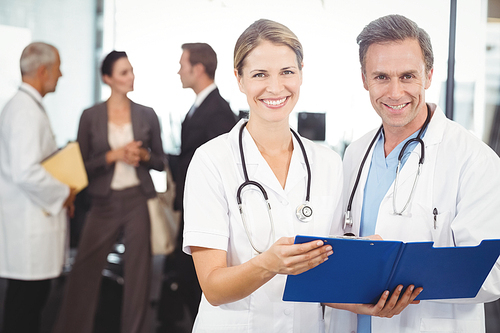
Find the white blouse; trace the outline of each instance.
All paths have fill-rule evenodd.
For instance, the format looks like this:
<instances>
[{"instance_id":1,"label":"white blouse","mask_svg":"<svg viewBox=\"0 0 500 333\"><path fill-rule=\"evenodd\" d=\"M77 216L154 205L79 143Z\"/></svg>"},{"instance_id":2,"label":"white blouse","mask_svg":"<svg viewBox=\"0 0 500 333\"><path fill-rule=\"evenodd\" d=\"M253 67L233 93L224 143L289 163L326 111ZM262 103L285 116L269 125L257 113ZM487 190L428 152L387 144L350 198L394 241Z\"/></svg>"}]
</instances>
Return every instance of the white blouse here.
<instances>
[{"instance_id":1,"label":"white blouse","mask_svg":"<svg viewBox=\"0 0 500 333\"><path fill-rule=\"evenodd\" d=\"M111 184L111 190L120 190L140 185L135 168L135 167L126 163L118 160L115 164L115 168ZM119 149L134 140L133 136L132 123L130 122L122 125L118 125L108 121L108 139L111 149Z\"/></svg>"}]
</instances>

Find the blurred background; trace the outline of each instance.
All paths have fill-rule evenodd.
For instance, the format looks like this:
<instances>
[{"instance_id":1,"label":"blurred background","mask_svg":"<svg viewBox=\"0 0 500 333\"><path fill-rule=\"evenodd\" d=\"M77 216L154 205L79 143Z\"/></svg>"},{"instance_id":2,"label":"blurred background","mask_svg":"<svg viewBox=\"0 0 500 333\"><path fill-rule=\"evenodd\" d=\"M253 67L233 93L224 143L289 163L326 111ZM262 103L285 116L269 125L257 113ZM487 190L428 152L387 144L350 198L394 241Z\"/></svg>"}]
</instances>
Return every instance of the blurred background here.
<instances>
[{"instance_id":1,"label":"blurred background","mask_svg":"<svg viewBox=\"0 0 500 333\"><path fill-rule=\"evenodd\" d=\"M291 126L297 128L298 112L325 113L325 144L339 149L379 123L378 117L372 110L367 93L362 86L355 38L365 25L375 18L392 13L402 14L415 21L431 35L435 56L434 81L427 93L427 100L446 108L448 68L450 40L454 49L454 119L487 142L498 136L493 126L500 98L500 0L462 0L456 7L456 34L450 35L451 3L458 1L412 0L351 1L327 0L254 0L250 2L234 0L75 0L0 0L0 86L0 108L14 94L20 82L18 59L23 48L31 41L39 40L54 44L61 52L63 74L55 94L47 95L45 102L59 145L75 139L79 120L82 110L108 97L109 92L100 80L99 66L103 56L113 49L127 51L136 75L135 91L129 95L134 101L153 107L161 119L166 151L174 154L178 151L180 124L195 97L191 89L183 90L178 75L181 44L187 42L207 42L216 50L219 62L215 83L236 114L247 108L246 100L237 87L233 73L232 56L236 39L247 26L259 18L273 19L286 25L297 34L305 49L303 85Z\"/></svg>"},{"instance_id":2,"label":"blurred background","mask_svg":"<svg viewBox=\"0 0 500 333\"><path fill-rule=\"evenodd\" d=\"M22 50L30 41L44 41L52 44L60 50L62 75L56 93L47 95L44 100L58 144L62 146L75 139L81 111L110 96L107 87L102 84L99 69L102 58L113 49L127 52L136 76L135 89L129 96L134 101L154 108L161 120L164 148L168 154L178 154L180 143L180 126L195 97L191 89L183 90L178 74L182 43L190 42L207 42L217 52L219 63L215 80L223 97L229 102L236 115L248 108L245 96L239 92L233 72L233 49L237 38L249 24L260 18L268 18L284 24L297 34L304 47L304 77L300 99L291 118L292 127L341 153L349 143L380 124L380 119L372 109L368 96L362 85L356 37L366 24L379 17L389 14L401 14L413 20L431 35L435 58L433 82L427 93L427 101L439 104L446 113L500 153L500 0L357 0L353 1L335 0L140 0L0 0L0 110L20 85L19 58ZM487 307L490 325L496 325L500 312L494 303ZM99 304L104 309L108 309L107 301L116 302L111 284L109 297ZM0 322L3 297L0 278ZM489 326L488 332L500 332L498 326ZM57 309L57 297L50 303ZM51 326L49 313L45 327ZM113 317L113 313L104 313L103 317ZM156 299L152 294L152 309Z\"/></svg>"}]
</instances>

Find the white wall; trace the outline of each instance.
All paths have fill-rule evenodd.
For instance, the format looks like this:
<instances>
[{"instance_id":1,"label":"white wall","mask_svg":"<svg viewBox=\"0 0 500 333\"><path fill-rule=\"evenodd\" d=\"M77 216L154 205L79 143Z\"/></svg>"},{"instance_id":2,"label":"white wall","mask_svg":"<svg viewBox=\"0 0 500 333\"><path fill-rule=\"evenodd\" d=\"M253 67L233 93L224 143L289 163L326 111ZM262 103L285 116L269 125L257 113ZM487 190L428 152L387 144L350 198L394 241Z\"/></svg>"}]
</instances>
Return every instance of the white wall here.
<instances>
[{"instance_id":1,"label":"white wall","mask_svg":"<svg viewBox=\"0 0 500 333\"><path fill-rule=\"evenodd\" d=\"M0 45L8 46L9 52L0 52L0 113L1 109L17 90L21 79L19 61L22 51L27 44L31 41L31 31L26 28L22 28L0 25Z\"/></svg>"},{"instance_id":2,"label":"white wall","mask_svg":"<svg viewBox=\"0 0 500 333\"><path fill-rule=\"evenodd\" d=\"M179 141L171 139L178 136L178 126L195 98L192 90L183 90L177 73L182 44L186 42L206 42L212 45L218 54L219 62L216 79L222 94L230 103L234 111L248 108L244 96L239 92L233 75L232 54L236 40L246 27L259 18L269 18L285 24L296 33L304 46L305 56L304 81L299 102L295 111L327 112L327 142L335 146L339 141L355 139L381 122L370 106L367 92L362 89L355 38L365 25L375 18L392 13L402 14L414 20L430 34L435 52L435 67L433 83L427 94L428 101L441 103L447 72L449 17L449 1L419 0L362 0L352 1L330 0L254 0L250 1L230 0L105 0L104 35L104 54L113 49L127 50L136 74L136 91L130 94L131 98L140 103L154 107L162 121L166 149L172 151ZM55 93L46 96L45 101L59 145L75 138L80 115L83 109L93 104L95 25L95 0L0 0L0 25L19 28L34 40L42 40L53 44L61 50L63 76ZM484 105L481 90L484 85L485 0L468 0L458 2L457 55L456 79L460 82L474 82L476 86L474 109L463 112L473 112L472 118L465 115L462 119L473 119L474 123L464 124L480 136L484 123ZM0 108L20 82L20 76L11 80L2 74L8 69L18 69L17 56L12 56L8 62L0 61L0 88ZM9 55L20 53L20 39L15 43L1 44L9 50ZM297 124L292 117L292 127ZM170 118L175 126L170 128ZM107 97L104 89L103 100Z\"/></svg>"},{"instance_id":3,"label":"white wall","mask_svg":"<svg viewBox=\"0 0 500 333\"><path fill-rule=\"evenodd\" d=\"M17 88L21 81L19 70L19 57L23 48L31 41L43 41L54 45L59 49L61 58L61 68L63 76L59 81L56 92L46 95L44 102L58 143L61 147L69 140L75 140L80 115L83 109L93 104L94 64L93 57L95 40L94 31L95 2L91 0L47 0L43 1L31 0L0 0L0 25L17 28L13 31L24 31L27 36L20 40L5 43L5 36L1 37L2 45L2 54L9 53L8 61L0 63L0 73L9 72L8 78L0 74L0 87L6 87L7 91L0 92L0 109L5 102Z\"/></svg>"},{"instance_id":4,"label":"white wall","mask_svg":"<svg viewBox=\"0 0 500 333\"><path fill-rule=\"evenodd\" d=\"M154 107L163 121L165 148L171 148L169 117L173 119L177 127L194 100L192 90L183 90L177 73L182 44L186 42L208 42L218 54L219 63L216 79L222 94L230 103L234 111L248 108L244 95L239 92L234 78L232 59L234 46L238 37L248 25L260 18L269 18L284 24L297 34L304 47L305 57L304 77L300 99L294 111L327 112L327 140L330 145L336 145L340 140L356 138L368 130L377 126L380 122L370 104L367 93L362 86L355 38L367 23L381 16L394 13L402 14L414 20L431 35L435 56L435 68L434 81L427 95L429 101L438 102L447 73L449 10L449 1L420 0L349 1L331 0L257 0L249 1L227 0L190 0L176 1L144 0L140 2L133 0L106 0L105 25L105 52L115 49L127 51L136 74L135 91L129 96L138 102ZM296 126L295 118L291 126Z\"/></svg>"}]
</instances>

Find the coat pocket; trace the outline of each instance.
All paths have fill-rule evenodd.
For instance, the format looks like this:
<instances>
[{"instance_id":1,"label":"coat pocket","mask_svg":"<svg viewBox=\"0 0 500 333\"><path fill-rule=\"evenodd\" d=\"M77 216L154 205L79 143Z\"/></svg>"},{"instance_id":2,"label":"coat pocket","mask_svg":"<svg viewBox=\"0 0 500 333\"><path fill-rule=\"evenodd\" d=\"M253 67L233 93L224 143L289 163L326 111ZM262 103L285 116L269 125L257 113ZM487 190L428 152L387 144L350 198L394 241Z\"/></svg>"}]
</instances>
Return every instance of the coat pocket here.
<instances>
[{"instance_id":1,"label":"coat pocket","mask_svg":"<svg viewBox=\"0 0 500 333\"><path fill-rule=\"evenodd\" d=\"M432 216L432 227L431 225L432 241L434 242L434 246L439 247L445 246L449 247L451 246L455 246L451 227L452 217L450 212L444 212Z\"/></svg>"}]
</instances>

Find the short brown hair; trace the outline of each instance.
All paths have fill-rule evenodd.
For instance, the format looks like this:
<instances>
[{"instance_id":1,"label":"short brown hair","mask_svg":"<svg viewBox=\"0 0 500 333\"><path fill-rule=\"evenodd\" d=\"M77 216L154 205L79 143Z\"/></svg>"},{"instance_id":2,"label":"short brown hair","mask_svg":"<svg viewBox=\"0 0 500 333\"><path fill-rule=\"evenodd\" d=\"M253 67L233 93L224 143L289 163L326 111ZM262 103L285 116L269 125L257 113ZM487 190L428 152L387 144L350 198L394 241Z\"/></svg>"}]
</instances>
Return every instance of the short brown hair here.
<instances>
[{"instance_id":1,"label":"short brown hair","mask_svg":"<svg viewBox=\"0 0 500 333\"><path fill-rule=\"evenodd\" d=\"M418 41L423 54L427 74L433 67L433 63L434 59L431 42L430 38L426 31L421 28L413 21L401 15L387 15L370 22L357 37L357 42L359 46L359 58L363 73L365 73L365 62L366 54L370 45L380 43L403 41L407 39L414 39Z\"/></svg>"},{"instance_id":2,"label":"short brown hair","mask_svg":"<svg viewBox=\"0 0 500 333\"><path fill-rule=\"evenodd\" d=\"M203 65L206 73L210 79L214 80L215 76L215 72L217 67L217 56L215 52L212 47L208 44L204 43L186 43L181 46L184 51L189 51L189 60L191 65L193 66L199 63Z\"/></svg>"},{"instance_id":3,"label":"short brown hair","mask_svg":"<svg viewBox=\"0 0 500 333\"><path fill-rule=\"evenodd\" d=\"M241 34L236 43L234 51L234 67L240 76L242 75L242 69L244 65L244 61L250 52L254 50L262 41L268 41L276 44L288 46L295 52L297 59L299 69L301 70L301 66L303 59L303 49L301 44L296 35L287 27L279 23L265 19L260 19L251 25Z\"/></svg>"}]
</instances>

